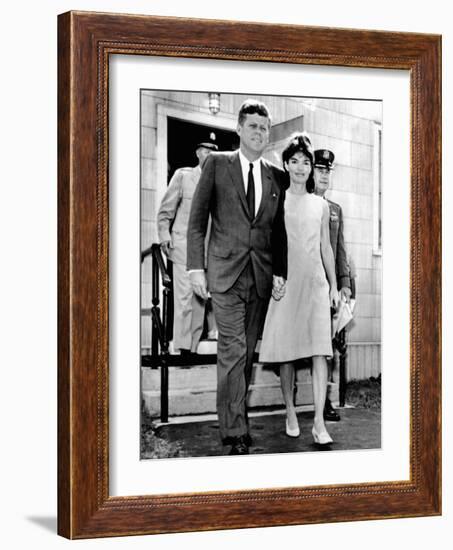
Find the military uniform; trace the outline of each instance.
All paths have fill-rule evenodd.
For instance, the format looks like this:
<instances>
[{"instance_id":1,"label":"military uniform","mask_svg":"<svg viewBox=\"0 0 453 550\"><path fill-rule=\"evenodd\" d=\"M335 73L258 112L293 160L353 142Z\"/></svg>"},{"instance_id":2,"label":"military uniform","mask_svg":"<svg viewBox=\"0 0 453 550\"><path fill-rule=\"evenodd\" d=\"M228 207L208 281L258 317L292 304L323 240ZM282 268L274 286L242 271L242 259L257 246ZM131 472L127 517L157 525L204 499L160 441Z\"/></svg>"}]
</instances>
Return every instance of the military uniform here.
<instances>
[{"instance_id":1,"label":"military uniform","mask_svg":"<svg viewBox=\"0 0 453 550\"><path fill-rule=\"evenodd\" d=\"M343 221L343 214L340 205L326 198L329 208L329 229L331 245L334 257L336 278L338 290L345 288L351 288L350 272L344 240ZM334 154L330 151L326 149L320 149L315 151L314 167L329 171L333 170ZM333 339L334 346L340 351L340 377L345 368L344 364L345 360L344 352L345 346L345 330L343 329L338 336ZM339 421L340 417L333 407L327 396L324 411L324 420ZM321 177L319 184L322 190L324 188L323 197L327 187L324 186L329 184ZM342 385L340 382L340 402L343 401L341 394Z\"/></svg>"},{"instance_id":2,"label":"military uniform","mask_svg":"<svg viewBox=\"0 0 453 550\"><path fill-rule=\"evenodd\" d=\"M187 231L192 200L193 195L201 175L201 167L197 166L178 169L174 174L163 198L157 215L158 233L160 242L170 241L169 259L173 262L174 316L173 337L173 342L175 350L182 349L196 352L203 328L205 307L206 303L193 293L189 276L186 270L187 238ZM212 317L209 322L213 323Z\"/></svg>"},{"instance_id":3,"label":"military uniform","mask_svg":"<svg viewBox=\"0 0 453 550\"><path fill-rule=\"evenodd\" d=\"M335 269L338 289L346 287L350 288L350 284L349 269L344 241L343 224L343 214L340 205L326 198L329 206L330 216L329 222L330 240L335 262ZM326 149L319 149L315 151L314 160L314 167L329 171L333 170L333 165L335 156L332 152ZM328 185L327 182L320 179L319 185ZM328 187L324 187L323 195Z\"/></svg>"},{"instance_id":4,"label":"military uniform","mask_svg":"<svg viewBox=\"0 0 453 550\"><path fill-rule=\"evenodd\" d=\"M329 220L330 240L335 261L335 269L337 280L337 286L339 290L342 288L346 287L350 288L350 284L349 269L346 250L345 248L343 226L343 214L340 205L326 198L329 206L330 216Z\"/></svg>"}]
</instances>

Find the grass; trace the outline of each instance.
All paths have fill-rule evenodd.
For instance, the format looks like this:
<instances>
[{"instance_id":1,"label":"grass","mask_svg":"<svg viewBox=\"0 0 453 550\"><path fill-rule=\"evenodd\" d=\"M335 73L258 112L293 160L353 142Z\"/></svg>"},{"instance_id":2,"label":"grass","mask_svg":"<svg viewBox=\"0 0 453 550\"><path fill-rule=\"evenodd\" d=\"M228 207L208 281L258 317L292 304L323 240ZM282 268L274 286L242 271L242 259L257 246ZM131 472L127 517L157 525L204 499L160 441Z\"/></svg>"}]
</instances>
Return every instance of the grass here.
<instances>
[{"instance_id":1,"label":"grass","mask_svg":"<svg viewBox=\"0 0 453 550\"><path fill-rule=\"evenodd\" d=\"M347 383L345 400L347 404L357 408L376 409L381 409L381 374L376 378L372 377L365 380L352 380Z\"/></svg>"},{"instance_id":2,"label":"grass","mask_svg":"<svg viewBox=\"0 0 453 550\"><path fill-rule=\"evenodd\" d=\"M181 448L181 444L177 442L169 442L159 437L156 433L156 429L152 419L143 406L142 411L140 454L141 459L168 458L183 457L185 455Z\"/></svg>"}]
</instances>

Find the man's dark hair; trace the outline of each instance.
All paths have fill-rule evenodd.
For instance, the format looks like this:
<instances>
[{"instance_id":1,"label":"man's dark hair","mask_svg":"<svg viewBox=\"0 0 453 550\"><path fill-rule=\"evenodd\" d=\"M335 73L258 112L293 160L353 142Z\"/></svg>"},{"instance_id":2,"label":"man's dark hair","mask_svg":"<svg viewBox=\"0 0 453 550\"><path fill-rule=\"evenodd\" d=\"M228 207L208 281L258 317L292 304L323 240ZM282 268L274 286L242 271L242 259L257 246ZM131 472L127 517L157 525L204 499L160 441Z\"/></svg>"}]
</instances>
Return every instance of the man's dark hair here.
<instances>
[{"instance_id":1,"label":"man's dark hair","mask_svg":"<svg viewBox=\"0 0 453 550\"><path fill-rule=\"evenodd\" d=\"M261 116L269 118L269 126L271 122L270 114L266 105L262 102L250 99L248 99L243 102L239 110L238 117L238 123L242 126L246 118L246 115L253 114L257 114Z\"/></svg>"},{"instance_id":2,"label":"man's dark hair","mask_svg":"<svg viewBox=\"0 0 453 550\"><path fill-rule=\"evenodd\" d=\"M301 133L296 133L291 136L288 143L282 153L283 166L286 172L285 163L289 162L290 158L294 156L297 152L301 152L307 157L308 157L311 163L311 171L306 183L307 192L313 193L315 188L314 175L314 171L313 167L314 163L314 150L310 138L306 132L299 132Z\"/></svg>"}]
</instances>

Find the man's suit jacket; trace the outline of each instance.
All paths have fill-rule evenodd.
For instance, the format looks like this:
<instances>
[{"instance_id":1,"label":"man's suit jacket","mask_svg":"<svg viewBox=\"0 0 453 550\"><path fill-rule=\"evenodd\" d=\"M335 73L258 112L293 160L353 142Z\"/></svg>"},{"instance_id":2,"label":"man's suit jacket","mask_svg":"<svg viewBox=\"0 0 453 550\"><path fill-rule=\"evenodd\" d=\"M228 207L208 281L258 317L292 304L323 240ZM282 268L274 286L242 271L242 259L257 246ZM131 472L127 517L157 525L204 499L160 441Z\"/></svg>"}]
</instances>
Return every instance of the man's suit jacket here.
<instances>
[{"instance_id":1,"label":"man's suit jacket","mask_svg":"<svg viewBox=\"0 0 453 550\"><path fill-rule=\"evenodd\" d=\"M287 239L284 221L284 172L276 166L261 158L262 197L257 214L253 219L249 214L238 150L234 152L211 153L205 162L200 180L193 198L188 231L187 270L202 269L204 265L204 238L210 213L212 222L207 257L207 269L208 289L212 292L224 292L230 289L250 259L251 260L258 294L262 297L269 297L272 287L272 274L287 278Z\"/></svg>"},{"instance_id":2,"label":"man's suit jacket","mask_svg":"<svg viewBox=\"0 0 453 550\"><path fill-rule=\"evenodd\" d=\"M344 240L343 225L343 216L341 207L336 203L328 199L326 199L328 203L330 212L329 228L330 230L330 239L335 261L335 268L338 288L350 287L349 267L347 257Z\"/></svg>"}]
</instances>

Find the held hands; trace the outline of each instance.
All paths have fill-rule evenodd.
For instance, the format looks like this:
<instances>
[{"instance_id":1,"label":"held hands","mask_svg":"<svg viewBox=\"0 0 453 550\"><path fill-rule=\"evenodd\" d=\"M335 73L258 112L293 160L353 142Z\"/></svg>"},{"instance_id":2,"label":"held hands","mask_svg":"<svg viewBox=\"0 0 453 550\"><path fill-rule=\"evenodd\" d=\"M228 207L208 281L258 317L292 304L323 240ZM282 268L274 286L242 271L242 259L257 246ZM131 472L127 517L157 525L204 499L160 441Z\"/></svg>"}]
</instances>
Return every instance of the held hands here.
<instances>
[{"instance_id":1,"label":"held hands","mask_svg":"<svg viewBox=\"0 0 453 550\"><path fill-rule=\"evenodd\" d=\"M286 281L283 277L274 275L273 277L273 281L272 296L276 301L280 300L284 295L286 290Z\"/></svg>"},{"instance_id":2,"label":"held hands","mask_svg":"<svg viewBox=\"0 0 453 550\"><path fill-rule=\"evenodd\" d=\"M204 271L194 271L189 274L190 280L192 287L194 293L206 301L209 297L207 289L207 285L206 276Z\"/></svg>"},{"instance_id":3,"label":"held hands","mask_svg":"<svg viewBox=\"0 0 453 550\"><path fill-rule=\"evenodd\" d=\"M337 289L336 286L335 287L331 287L329 294L330 303L331 307L337 310L339 305L339 294Z\"/></svg>"}]
</instances>

